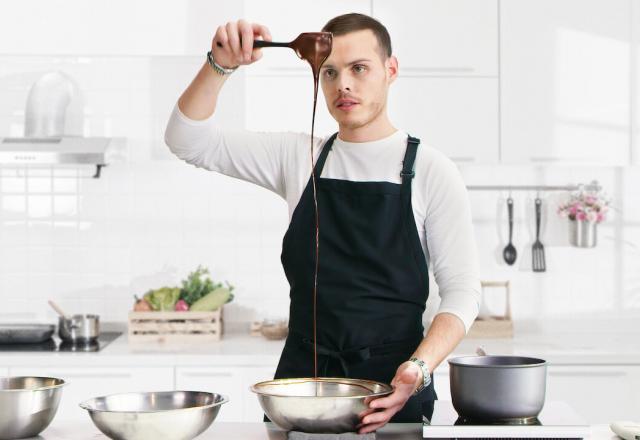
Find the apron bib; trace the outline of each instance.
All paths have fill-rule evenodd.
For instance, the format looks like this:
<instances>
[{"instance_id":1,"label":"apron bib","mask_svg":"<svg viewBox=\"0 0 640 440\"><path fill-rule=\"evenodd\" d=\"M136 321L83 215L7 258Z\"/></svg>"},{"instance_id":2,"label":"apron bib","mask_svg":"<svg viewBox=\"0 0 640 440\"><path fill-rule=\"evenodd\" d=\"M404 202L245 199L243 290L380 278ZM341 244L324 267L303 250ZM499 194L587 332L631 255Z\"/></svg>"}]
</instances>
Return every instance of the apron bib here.
<instances>
[{"instance_id":1,"label":"apron bib","mask_svg":"<svg viewBox=\"0 0 640 440\"><path fill-rule=\"evenodd\" d=\"M320 231L317 300L317 340L318 376L323 377L344 377L374 380L390 384L399 365L409 359L424 337L422 318L429 291L428 266L423 252L415 222L411 202L411 184L414 173L413 169L419 140L409 136L401 173L402 183L378 182L357 182L320 177L337 132L325 144L315 166ZM312 180L310 179L293 214L289 227L284 237L281 259L290 287L290 311L289 334L274 378L314 377L313 347L313 294L315 259L315 217ZM430 418L435 394L433 383L410 401L392 418L391 422L421 422L423 414Z\"/></svg>"}]
</instances>

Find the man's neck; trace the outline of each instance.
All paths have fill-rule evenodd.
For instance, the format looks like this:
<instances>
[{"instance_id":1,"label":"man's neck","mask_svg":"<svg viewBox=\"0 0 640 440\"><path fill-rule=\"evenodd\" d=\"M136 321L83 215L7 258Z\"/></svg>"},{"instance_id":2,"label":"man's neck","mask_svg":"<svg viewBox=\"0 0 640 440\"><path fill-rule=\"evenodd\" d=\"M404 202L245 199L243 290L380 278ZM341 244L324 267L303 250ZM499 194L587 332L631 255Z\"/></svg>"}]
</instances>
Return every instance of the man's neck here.
<instances>
[{"instance_id":1,"label":"man's neck","mask_svg":"<svg viewBox=\"0 0 640 440\"><path fill-rule=\"evenodd\" d=\"M386 138L396 132L397 130L386 117L378 120L374 120L363 126L353 128L349 127L340 126L338 136L340 140L348 142L370 142Z\"/></svg>"}]
</instances>

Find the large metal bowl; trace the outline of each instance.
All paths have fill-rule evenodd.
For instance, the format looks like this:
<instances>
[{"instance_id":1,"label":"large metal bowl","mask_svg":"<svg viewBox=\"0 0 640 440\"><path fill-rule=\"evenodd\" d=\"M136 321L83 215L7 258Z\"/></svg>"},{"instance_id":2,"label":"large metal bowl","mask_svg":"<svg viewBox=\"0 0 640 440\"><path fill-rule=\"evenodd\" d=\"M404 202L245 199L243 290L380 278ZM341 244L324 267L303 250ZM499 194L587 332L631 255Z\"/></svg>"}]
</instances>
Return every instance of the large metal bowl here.
<instances>
[{"instance_id":1,"label":"large metal bowl","mask_svg":"<svg viewBox=\"0 0 640 440\"><path fill-rule=\"evenodd\" d=\"M394 390L390 385L367 380L340 378L300 378L296 379L279 379L257 383L250 388L257 394L259 402L267 417L282 429L313 433L339 433L356 431L360 420L360 414L368 409L368 403L375 398L390 394Z\"/></svg>"},{"instance_id":2,"label":"large metal bowl","mask_svg":"<svg viewBox=\"0 0 640 440\"><path fill-rule=\"evenodd\" d=\"M459 415L464 418L481 421L505 421L519 419L529 419L537 417L544 405L546 386L546 361L535 358L516 356L465 356L449 359L450 384L452 403Z\"/></svg>"},{"instance_id":3,"label":"large metal bowl","mask_svg":"<svg viewBox=\"0 0 640 440\"><path fill-rule=\"evenodd\" d=\"M6 377L0 379L0 439L15 439L36 436L48 426L56 414L65 382L61 379L46 377Z\"/></svg>"},{"instance_id":4,"label":"large metal bowl","mask_svg":"<svg viewBox=\"0 0 640 440\"><path fill-rule=\"evenodd\" d=\"M91 399L80 404L80 407L88 411L91 418L96 427L110 438L116 440L188 440L192 439L207 429L215 419L222 405L228 401L226 397L218 394L194 391L166 391L162 392L150 392L115 394Z\"/></svg>"}]
</instances>

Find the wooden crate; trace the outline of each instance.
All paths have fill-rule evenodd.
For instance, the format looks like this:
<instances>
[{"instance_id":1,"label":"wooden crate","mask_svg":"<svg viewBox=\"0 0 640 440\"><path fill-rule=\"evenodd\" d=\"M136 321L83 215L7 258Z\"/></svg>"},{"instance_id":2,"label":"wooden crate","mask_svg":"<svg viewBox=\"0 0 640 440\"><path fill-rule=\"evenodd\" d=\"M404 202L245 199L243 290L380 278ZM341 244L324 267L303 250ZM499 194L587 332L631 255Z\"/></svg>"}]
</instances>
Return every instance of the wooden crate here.
<instances>
[{"instance_id":1,"label":"wooden crate","mask_svg":"<svg viewBox=\"0 0 640 440\"><path fill-rule=\"evenodd\" d=\"M492 316L485 319L476 319L472 325L466 337L471 339L484 338L513 338L514 332L513 322L511 318L511 290L509 281L481 281L482 293L484 296L486 287L499 287L504 288L506 297L505 308L505 313L501 316Z\"/></svg>"},{"instance_id":2,"label":"wooden crate","mask_svg":"<svg viewBox=\"0 0 640 440\"><path fill-rule=\"evenodd\" d=\"M222 335L222 307L212 312L171 311L163 312L130 312L128 318L128 336L130 342L182 342L180 343L219 341Z\"/></svg>"}]
</instances>

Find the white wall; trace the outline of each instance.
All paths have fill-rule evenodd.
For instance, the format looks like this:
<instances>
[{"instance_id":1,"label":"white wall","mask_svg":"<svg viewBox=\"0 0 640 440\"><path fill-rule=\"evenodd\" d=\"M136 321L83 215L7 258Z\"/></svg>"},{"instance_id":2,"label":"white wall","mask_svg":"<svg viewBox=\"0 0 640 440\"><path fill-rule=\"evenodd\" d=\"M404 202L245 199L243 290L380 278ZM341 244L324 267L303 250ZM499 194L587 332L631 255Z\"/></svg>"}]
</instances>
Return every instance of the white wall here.
<instances>
[{"instance_id":1,"label":"white wall","mask_svg":"<svg viewBox=\"0 0 640 440\"><path fill-rule=\"evenodd\" d=\"M22 135L25 103L30 84L44 72L58 70L73 76L84 93L84 135L126 137L123 158L107 166L100 179L89 179L92 168L20 168L0 166L0 318L53 320L45 300L52 297L70 312L96 312L106 320L125 320L135 294L179 280L200 263L210 267L215 279L226 279L237 286L236 300L227 309L226 320L246 320L267 315L285 317L288 311L288 286L279 262L281 238L287 226L286 203L265 190L186 165L171 155L162 140L164 127L177 97L200 67L216 24L244 14L242 3L183 1L163 5L148 19L156 3L110 3L91 16L81 2L55 2L32 0L3 7L0 23L0 137ZM631 166L479 165L460 163L467 184L565 184L598 179L615 200L613 217L599 229L599 246L591 251L569 247L564 228L555 215L553 194L543 193L545 213L542 239L547 251L547 273L531 273L529 256L534 228L532 210L535 193L514 193L516 208L515 242L520 256L516 267L508 267L497 258L506 236L505 203L507 192L470 192L483 279L512 279L514 319L541 324L545 320L579 320L586 328L601 317L640 319L640 169ZM497 161L501 146L497 131L501 120L498 110L500 73L484 72L460 79L458 74L416 69L403 80L431 88L436 77L450 78L451 89L487 81L490 86L471 98L474 111L465 116L471 120L485 109L493 118L486 137L487 150ZM259 73L236 72L224 88L219 117L229 128L259 125L253 108L265 105L266 92L260 86L269 86L274 72ZM394 106L396 120L416 121L412 103ZM340 3L332 2L328 14L347 12ZM371 8L370 1L353 3L359 10ZM634 63L628 66L635 85L638 70ZM422 103L436 117L438 104ZM51 39L40 45L42 33L53 33ZM77 29L80 33L57 34L59 29ZM40 32L26 25L37 18ZM294 120L293 130L308 130ZM634 124L624 127L630 140ZM331 129L331 120L324 120L323 130ZM304 72L294 79L295 85L303 79ZM278 102L269 102L276 115ZM418 128L402 126L410 132Z\"/></svg>"}]
</instances>

